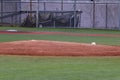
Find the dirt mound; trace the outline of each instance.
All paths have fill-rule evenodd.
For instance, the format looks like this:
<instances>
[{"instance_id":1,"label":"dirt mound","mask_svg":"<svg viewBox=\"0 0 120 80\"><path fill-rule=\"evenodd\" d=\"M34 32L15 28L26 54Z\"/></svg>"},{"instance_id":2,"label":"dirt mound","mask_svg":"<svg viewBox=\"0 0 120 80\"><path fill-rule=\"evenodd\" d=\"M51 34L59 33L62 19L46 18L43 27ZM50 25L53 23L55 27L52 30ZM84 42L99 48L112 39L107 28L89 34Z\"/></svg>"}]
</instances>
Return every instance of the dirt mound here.
<instances>
[{"instance_id":1,"label":"dirt mound","mask_svg":"<svg viewBox=\"0 0 120 80\"><path fill-rule=\"evenodd\" d=\"M33 55L38 56L36 55L41 56L120 56L120 47L116 46L113 46L99 45L84 44L82 43L66 42L53 41L39 40L30 40L26 41L18 41L10 42L0 43L0 54L3 55Z\"/></svg>"}]
</instances>

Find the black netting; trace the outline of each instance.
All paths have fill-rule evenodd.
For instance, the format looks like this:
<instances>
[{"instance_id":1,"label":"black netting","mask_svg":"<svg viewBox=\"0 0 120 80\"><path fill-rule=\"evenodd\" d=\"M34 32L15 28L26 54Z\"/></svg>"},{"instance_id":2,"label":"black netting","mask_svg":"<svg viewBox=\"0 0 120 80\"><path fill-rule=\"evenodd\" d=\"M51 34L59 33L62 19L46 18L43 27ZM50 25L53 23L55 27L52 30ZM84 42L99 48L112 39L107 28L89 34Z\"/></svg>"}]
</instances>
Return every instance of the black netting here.
<instances>
[{"instance_id":1,"label":"black netting","mask_svg":"<svg viewBox=\"0 0 120 80\"><path fill-rule=\"evenodd\" d=\"M36 20L35 16L28 15L25 19L23 23L20 25L23 27L35 27L36 25Z\"/></svg>"},{"instance_id":2,"label":"black netting","mask_svg":"<svg viewBox=\"0 0 120 80\"><path fill-rule=\"evenodd\" d=\"M52 26L53 18L53 14L52 13L48 13L42 12L40 13L39 14L39 25L46 26Z\"/></svg>"},{"instance_id":3,"label":"black netting","mask_svg":"<svg viewBox=\"0 0 120 80\"><path fill-rule=\"evenodd\" d=\"M59 27L73 27L74 25L74 23L76 27L78 24L79 18L80 17L76 15L76 19L74 16L75 16L74 13L61 13L47 12L40 12L39 15L39 25L42 25L42 27L54 27L52 26ZM35 27L36 25L36 16L34 15L35 16L28 15L25 19L24 21L21 25L21 26L26 27ZM74 17L75 18L76 22L75 24L74 21Z\"/></svg>"},{"instance_id":4,"label":"black netting","mask_svg":"<svg viewBox=\"0 0 120 80\"><path fill-rule=\"evenodd\" d=\"M73 27L74 25L74 14L72 13L39 13L39 24L43 26L49 26L62 27ZM76 26L78 23L78 19L79 19L77 15L76 22Z\"/></svg>"}]
</instances>

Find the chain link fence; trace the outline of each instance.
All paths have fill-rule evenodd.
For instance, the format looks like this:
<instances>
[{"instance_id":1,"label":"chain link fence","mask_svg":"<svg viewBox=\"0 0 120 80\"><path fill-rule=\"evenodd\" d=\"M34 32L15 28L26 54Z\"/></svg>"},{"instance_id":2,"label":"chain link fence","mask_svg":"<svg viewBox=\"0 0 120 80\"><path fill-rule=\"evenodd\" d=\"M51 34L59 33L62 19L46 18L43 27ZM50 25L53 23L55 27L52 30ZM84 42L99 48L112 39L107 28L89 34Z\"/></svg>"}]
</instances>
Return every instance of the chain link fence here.
<instances>
[{"instance_id":1,"label":"chain link fence","mask_svg":"<svg viewBox=\"0 0 120 80\"><path fill-rule=\"evenodd\" d=\"M10 25L14 26L15 25L27 27L27 26L30 27L61 27L66 28L64 27L71 28L88 28L107 29L120 29L120 1L118 0L60 0L62 1L58 0L16 0L12 1L8 0L0 0L0 25Z\"/></svg>"}]
</instances>

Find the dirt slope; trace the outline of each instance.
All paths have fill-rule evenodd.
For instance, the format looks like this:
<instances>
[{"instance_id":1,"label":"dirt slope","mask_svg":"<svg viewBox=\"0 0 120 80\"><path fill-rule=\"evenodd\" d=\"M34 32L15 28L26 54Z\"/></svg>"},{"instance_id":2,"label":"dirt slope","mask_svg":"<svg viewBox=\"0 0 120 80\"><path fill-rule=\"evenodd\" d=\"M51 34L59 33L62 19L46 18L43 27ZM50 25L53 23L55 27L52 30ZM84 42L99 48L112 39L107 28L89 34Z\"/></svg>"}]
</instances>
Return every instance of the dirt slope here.
<instances>
[{"instance_id":1,"label":"dirt slope","mask_svg":"<svg viewBox=\"0 0 120 80\"><path fill-rule=\"evenodd\" d=\"M114 46L98 45L85 44L81 43L67 42L52 41L38 40L29 40L27 41L20 41L8 42L0 43L0 54L3 55L27 55L44 56L120 56L120 47Z\"/></svg>"}]
</instances>

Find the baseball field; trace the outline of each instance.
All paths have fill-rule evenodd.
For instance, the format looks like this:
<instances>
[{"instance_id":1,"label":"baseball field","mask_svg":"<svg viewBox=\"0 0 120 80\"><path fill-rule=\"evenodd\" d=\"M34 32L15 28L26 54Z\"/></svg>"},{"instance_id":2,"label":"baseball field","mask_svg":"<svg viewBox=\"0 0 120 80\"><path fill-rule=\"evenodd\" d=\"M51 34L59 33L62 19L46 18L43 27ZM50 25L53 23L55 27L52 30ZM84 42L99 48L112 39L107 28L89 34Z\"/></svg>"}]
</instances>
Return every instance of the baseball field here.
<instances>
[{"instance_id":1,"label":"baseball field","mask_svg":"<svg viewBox=\"0 0 120 80\"><path fill-rule=\"evenodd\" d=\"M109 30L87 29L70 29L64 28L66 29L56 28L30 28L8 27L0 27L0 79L3 80L57 80L109 80L119 80L120 78L120 47L120 31L118 30Z\"/></svg>"}]
</instances>

